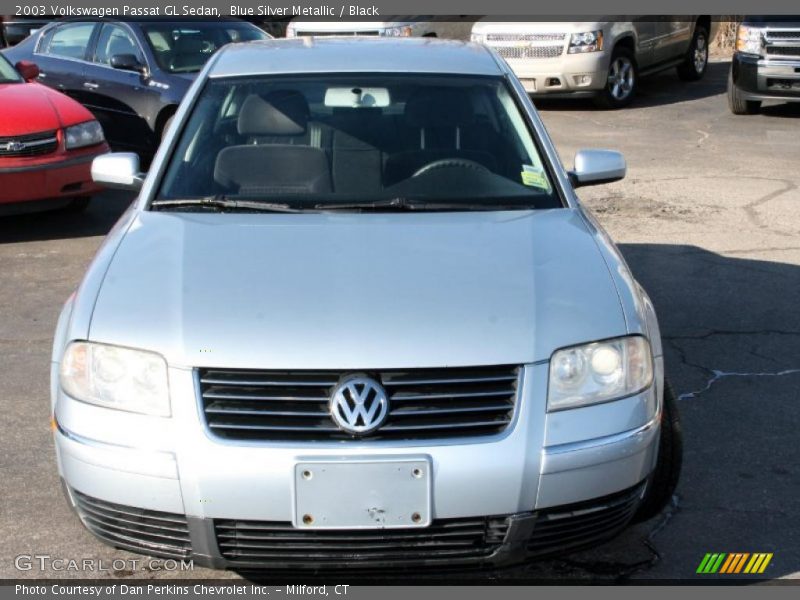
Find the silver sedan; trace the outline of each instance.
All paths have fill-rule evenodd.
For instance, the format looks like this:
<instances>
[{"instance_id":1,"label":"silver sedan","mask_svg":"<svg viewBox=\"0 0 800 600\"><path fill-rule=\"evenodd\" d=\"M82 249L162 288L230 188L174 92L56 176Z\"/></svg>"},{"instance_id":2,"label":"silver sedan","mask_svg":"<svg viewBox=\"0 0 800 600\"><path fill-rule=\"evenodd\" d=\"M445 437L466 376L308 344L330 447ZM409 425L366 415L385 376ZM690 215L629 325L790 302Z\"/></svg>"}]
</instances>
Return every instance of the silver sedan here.
<instances>
[{"instance_id":1,"label":"silver sedan","mask_svg":"<svg viewBox=\"0 0 800 600\"><path fill-rule=\"evenodd\" d=\"M52 360L52 399L59 468L69 500L88 529L113 546L225 568L308 568L502 565L602 542L632 521L654 516L670 498L680 469L680 443L673 397L664 381L661 339L653 306L607 235L581 205L573 188L619 180L627 170L620 154L604 150L578 152L573 170L565 170L525 90L501 58L482 46L429 39L308 39L250 43L226 47L210 60L181 105L148 174L142 174L135 154L109 154L94 160L93 177L105 185L139 190L138 198L112 230L59 319Z\"/></svg>"}]
</instances>

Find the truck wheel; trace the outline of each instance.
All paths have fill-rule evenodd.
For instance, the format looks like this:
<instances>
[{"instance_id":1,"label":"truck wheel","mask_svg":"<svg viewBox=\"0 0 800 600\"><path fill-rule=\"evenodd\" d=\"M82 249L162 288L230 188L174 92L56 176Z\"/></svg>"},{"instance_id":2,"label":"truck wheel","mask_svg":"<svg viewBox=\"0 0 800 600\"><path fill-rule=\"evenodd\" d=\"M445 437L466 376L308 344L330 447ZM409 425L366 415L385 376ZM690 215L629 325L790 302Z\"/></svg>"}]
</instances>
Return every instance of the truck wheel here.
<instances>
[{"instance_id":1,"label":"truck wheel","mask_svg":"<svg viewBox=\"0 0 800 600\"><path fill-rule=\"evenodd\" d=\"M625 47L619 47L614 50L611 58L606 86L596 98L596 102L600 107L608 109L618 109L628 106L634 98L638 85L638 67L633 52Z\"/></svg>"},{"instance_id":2,"label":"truck wheel","mask_svg":"<svg viewBox=\"0 0 800 600\"><path fill-rule=\"evenodd\" d=\"M747 100L733 81L732 73L729 73L727 87L727 93L728 105L732 113L738 115L749 115L758 113L762 103L758 101Z\"/></svg>"},{"instance_id":3,"label":"truck wheel","mask_svg":"<svg viewBox=\"0 0 800 600\"><path fill-rule=\"evenodd\" d=\"M681 424L674 393L669 383L665 381L663 404L657 463L652 475L645 496L634 517L633 522L639 522L647 520L658 514L669 502L672 497L678 482L681 470L683 450L683 440Z\"/></svg>"},{"instance_id":4,"label":"truck wheel","mask_svg":"<svg viewBox=\"0 0 800 600\"><path fill-rule=\"evenodd\" d=\"M708 33L704 26L696 26L693 38L684 60L677 68L678 77L682 80L687 81L696 81L702 79L707 69L709 53L709 48Z\"/></svg>"}]
</instances>

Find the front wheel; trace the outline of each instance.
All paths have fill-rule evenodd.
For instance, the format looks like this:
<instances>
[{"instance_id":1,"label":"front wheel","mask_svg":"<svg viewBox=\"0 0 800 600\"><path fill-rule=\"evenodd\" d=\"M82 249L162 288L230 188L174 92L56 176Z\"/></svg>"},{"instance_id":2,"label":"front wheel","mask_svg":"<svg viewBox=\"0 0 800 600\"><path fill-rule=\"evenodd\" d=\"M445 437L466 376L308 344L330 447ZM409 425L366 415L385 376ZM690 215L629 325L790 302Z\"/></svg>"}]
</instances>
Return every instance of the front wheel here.
<instances>
[{"instance_id":1,"label":"front wheel","mask_svg":"<svg viewBox=\"0 0 800 600\"><path fill-rule=\"evenodd\" d=\"M680 79L686 81L695 81L699 80L704 76L707 69L709 53L708 31L703 27L698 26L695 30L691 45L683 62L677 68L677 72Z\"/></svg>"},{"instance_id":2,"label":"front wheel","mask_svg":"<svg viewBox=\"0 0 800 600\"><path fill-rule=\"evenodd\" d=\"M596 102L600 107L608 109L619 109L627 106L632 102L638 87L638 67L633 52L627 48L616 48L612 55L606 85L596 98Z\"/></svg>"},{"instance_id":3,"label":"front wheel","mask_svg":"<svg viewBox=\"0 0 800 600\"><path fill-rule=\"evenodd\" d=\"M668 504L674 493L679 479L682 465L683 447L683 438L681 424L675 396L671 386L665 380L664 385L663 407L659 442L657 463L648 486L645 496L634 517L634 522L639 522L647 520L655 516Z\"/></svg>"},{"instance_id":4,"label":"front wheel","mask_svg":"<svg viewBox=\"0 0 800 600\"><path fill-rule=\"evenodd\" d=\"M751 115L759 112L761 105L761 101L755 101L747 100L733 81L732 73L728 73L727 96L729 108L734 115Z\"/></svg>"}]
</instances>

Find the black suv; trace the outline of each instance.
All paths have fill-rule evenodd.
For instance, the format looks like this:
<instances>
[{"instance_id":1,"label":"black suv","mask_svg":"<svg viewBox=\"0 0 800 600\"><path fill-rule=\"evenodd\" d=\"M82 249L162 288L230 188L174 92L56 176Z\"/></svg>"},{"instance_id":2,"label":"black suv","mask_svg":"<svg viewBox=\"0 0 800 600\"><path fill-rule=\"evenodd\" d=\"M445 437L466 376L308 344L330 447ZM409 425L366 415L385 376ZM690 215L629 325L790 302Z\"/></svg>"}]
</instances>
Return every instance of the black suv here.
<instances>
[{"instance_id":1,"label":"black suv","mask_svg":"<svg viewBox=\"0 0 800 600\"><path fill-rule=\"evenodd\" d=\"M728 102L733 114L753 114L758 112L763 100L800 101L800 17L749 16L738 26L735 51L728 83Z\"/></svg>"},{"instance_id":2,"label":"black suv","mask_svg":"<svg viewBox=\"0 0 800 600\"><path fill-rule=\"evenodd\" d=\"M250 23L233 19L216 19L212 21L143 19L139 20L73 20L53 22L3 54L13 63L22 60L34 61L40 68L40 82L71 96L92 111L102 125L107 139L113 148L137 152L147 161L152 157L178 105L197 74L216 50L229 43L266 39L272 37Z\"/></svg>"}]
</instances>

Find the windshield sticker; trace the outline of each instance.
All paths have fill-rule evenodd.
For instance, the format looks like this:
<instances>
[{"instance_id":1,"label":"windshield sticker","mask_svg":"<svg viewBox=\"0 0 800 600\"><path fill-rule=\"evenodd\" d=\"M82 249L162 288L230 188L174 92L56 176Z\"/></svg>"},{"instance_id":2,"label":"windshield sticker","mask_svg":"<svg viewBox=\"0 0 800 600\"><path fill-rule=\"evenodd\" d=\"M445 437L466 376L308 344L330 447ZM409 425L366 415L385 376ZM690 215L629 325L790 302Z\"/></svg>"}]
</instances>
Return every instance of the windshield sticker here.
<instances>
[{"instance_id":1,"label":"windshield sticker","mask_svg":"<svg viewBox=\"0 0 800 600\"><path fill-rule=\"evenodd\" d=\"M534 187L548 191L550 190L549 183L542 168L529 165L522 165L521 179L523 184L527 186Z\"/></svg>"}]
</instances>

